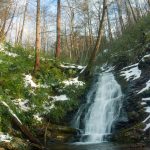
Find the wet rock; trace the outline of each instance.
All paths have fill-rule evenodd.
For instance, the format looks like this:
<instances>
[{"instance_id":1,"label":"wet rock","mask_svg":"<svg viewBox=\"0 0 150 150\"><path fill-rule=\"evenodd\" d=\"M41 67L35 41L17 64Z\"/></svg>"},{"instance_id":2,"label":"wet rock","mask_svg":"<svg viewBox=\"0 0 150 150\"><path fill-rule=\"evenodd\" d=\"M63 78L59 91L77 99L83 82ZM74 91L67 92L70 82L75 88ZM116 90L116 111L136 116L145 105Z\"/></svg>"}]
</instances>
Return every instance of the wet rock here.
<instances>
[{"instance_id":1,"label":"wet rock","mask_svg":"<svg viewBox=\"0 0 150 150\"><path fill-rule=\"evenodd\" d=\"M144 124L140 123L141 124L138 124L130 128L124 129L123 129L119 131L114 134L113 133L112 140L115 141L123 143L137 143L142 141L144 137L144 131L143 133Z\"/></svg>"},{"instance_id":2,"label":"wet rock","mask_svg":"<svg viewBox=\"0 0 150 150\"><path fill-rule=\"evenodd\" d=\"M37 136L42 138L40 139L46 139L46 141L49 141L57 143L63 143L76 141L76 138L78 138L80 134L80 131L77 129L71 128L66 126L62 126L51 124L47 125L44 125L40 126L36 129L37 131L35 132L39 135Z\"/></svg>"}]
</instances>

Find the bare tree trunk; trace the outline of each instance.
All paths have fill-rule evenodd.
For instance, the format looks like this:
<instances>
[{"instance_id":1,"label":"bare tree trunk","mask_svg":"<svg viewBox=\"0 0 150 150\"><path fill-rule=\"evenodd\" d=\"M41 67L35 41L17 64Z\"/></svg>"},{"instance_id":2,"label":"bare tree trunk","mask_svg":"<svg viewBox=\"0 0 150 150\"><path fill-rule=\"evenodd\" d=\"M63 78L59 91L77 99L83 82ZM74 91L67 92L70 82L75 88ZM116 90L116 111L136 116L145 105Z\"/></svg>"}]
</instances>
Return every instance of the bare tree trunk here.
<instances>
[{"instance_id":1,"label":"bare tree trunk","mask_svg":"<svg viewBox=\"0 0 150 150\"><path fill-rule=\"evenodd\" d=\"M103 7L102 16L99 27L98 34L98 35L95 46L92 52L91 56L89 60L89 62L86 69L85 70L85 75L88 75L86 76L90 75L90 72L95 61L96 61L96 57L97 53L98 52L101 45L101 42L103 33L103 29L105 17L106 12L107 8L107 0L103 0Z\"/></svg>"},{"instance_id":2,"label":"bare tree trunk","mask_svg":"<svg viewBox=\"0 0 150 150\"><path fill-rule=\"evenodd\" d=\"M119 21L120 23L121 28L121 32L123 32L124 28L124 24L122 15L122 11L121 4L120 5L121 1L117 0L116 0L118 8Z\"/></svg>"},{"instance_id":3,"label":"bare tree trunk","mask_svg":"<svg viewBox=\"0 0 150 150\"><path fill-rule=\"evenodd\" d=\"M61 49L61 0L58 0L57 3L57 39L56 43L57 41L56 46L56 51L55 58L59 58L60 57Z\"/></svg>"},{"instance_id":4,"label":"bare tree trunk","mask_svg":"<svg viewBox=\"0 0 150 150\"><path fill-rule=\"evenodd\" d=\"M19 44L20 43L22 43L22 39L23 35L25 22L26 18L26 16L28 5L28 0L27 0L25 6L24 14L23 17L23 21L22 28L20 34Z\"/></svg>"},{"instance_id":5,"label":"bare tree trunk","mask_svg":"<svg viewBox=\"0 0 150 150\"><path fill-rule=\"evenodd\" d=\"M108 29L110 42L112 42L113 38L111 29L111 25L109 16L109 12L107 8L107 17Z\"/></svg>"},{"instance_id":6,"label":"bare tree trunk","mask_svg":"<svg viewBox=\"0 0 150 150\"><path fill-rule=\"evenodd\" d=\"M17 3L16 5L13 12L10 22L7 29L5 33L5 37L9 31L10 28L13 22L13 18L14 19L17 7Z\"/></svg>"},{"instance_id":7,"label":"bare tree trunk","mask_svg":"<svg viewBox=\"0 0 150 150\"><path fill-rule=\"evenodd\" d=\"M40 66L40 45L41 47L40 38L40 0L37 0L37 9L36 24L36 51L35 62L34 71L35 71L39 70Z\"/></svg>"},{"instance_id":8,"label":"bare tree trunk","mask_svg":"<svg viewBox=\"0 0 150 150\"><path fill-rule=\"evenodd\" d=\"M132 13L134 21L137 22L137 19L133 9L131 4L130 0L127 0L128 3Z\"/></svg>"}]
</instances>

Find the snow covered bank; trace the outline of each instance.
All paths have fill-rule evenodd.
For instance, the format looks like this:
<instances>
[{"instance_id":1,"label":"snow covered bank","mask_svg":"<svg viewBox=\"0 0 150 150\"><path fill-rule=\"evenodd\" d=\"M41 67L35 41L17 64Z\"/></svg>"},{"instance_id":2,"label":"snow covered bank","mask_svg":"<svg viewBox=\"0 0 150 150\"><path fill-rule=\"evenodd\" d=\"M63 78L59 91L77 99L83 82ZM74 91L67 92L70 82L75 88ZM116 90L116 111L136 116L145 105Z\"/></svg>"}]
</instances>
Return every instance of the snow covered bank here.
<instances>
[{"instance_id":1,"label":"snow covered bank","mask_svg":"<svg viewBox=\"0 0 150 150\"><path fill-rule=\"evenodd\" d=\"M121 76L122 76L128 81L132 79L133 80L134 80L138 79L141 75L142 71L141 73L141 69L140 71L138 67L138 62L137 64L134 64L130 66L126 67L122 69L120 77Z\"/></svg>"},{"instance_id":2,"label":"snow covered bank","mask_svg":"<svg viewBox=\"0 0 150 150\"><path fill-rule=\"evenodd\" d=\"M146 81L146 87L139 91L138 94L140 94L144 92L145 91L146 91L150 89L150 79L147 83Z\"/></svg>"}]
</instances>

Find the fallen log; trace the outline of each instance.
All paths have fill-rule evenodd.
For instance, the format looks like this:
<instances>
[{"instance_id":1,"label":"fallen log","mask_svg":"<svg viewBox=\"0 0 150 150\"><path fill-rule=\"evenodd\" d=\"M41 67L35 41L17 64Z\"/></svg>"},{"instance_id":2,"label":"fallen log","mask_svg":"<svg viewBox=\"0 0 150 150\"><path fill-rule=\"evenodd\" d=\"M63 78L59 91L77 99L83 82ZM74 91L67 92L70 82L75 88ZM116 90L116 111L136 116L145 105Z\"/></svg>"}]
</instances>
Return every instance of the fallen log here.
<instances>
[{"instance_id":1,"label":"fallen log","mask_svg":"<svg viewBox=\"0 0 150 150\"><path fill-rule=\"evenodd\" d=\"M14 113L7 104L6 102L2 101L0 101L0 105L4 106L8 111L9 114L12 120L12 121L14 124L15 125L19 128L23 135L25 135L27 138L32 144L30 144L36 146L36 148L44 150L42 149L46 149L40 142L38 139L31 134L31 130L30 132L29 130L25 125L24 126L20 120Z\"/></svg>"}]
</instances>

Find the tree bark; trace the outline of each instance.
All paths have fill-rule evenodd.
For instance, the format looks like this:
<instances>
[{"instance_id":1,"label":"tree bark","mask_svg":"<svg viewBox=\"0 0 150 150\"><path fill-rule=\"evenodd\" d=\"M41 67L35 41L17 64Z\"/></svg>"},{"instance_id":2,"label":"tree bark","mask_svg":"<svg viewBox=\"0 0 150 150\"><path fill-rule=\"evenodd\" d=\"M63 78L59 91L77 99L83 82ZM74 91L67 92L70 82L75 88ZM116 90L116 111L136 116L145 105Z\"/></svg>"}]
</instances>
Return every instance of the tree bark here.
<instances>
[{"instance_id":1,"label":"tree bark","mask_svg":"<svg viewBox=\"0 0 150 150\"><path fill-rule=\"evenodd\" d=\"M56 45L56 49L55 58L59 58L60 57L61 49L61 0L58 0L57 3L57 36Z\"/></svg>"},{"instance_id":2,"label":"tree bark","mask_svg":"<svg viewBox=\"0 0 150 150\"><path fill-rule=\"evenodd\" d=\"M40 69L40 45L41 47L40 38L40 0L37 0L37 9L36 24L36 48L35 63L34 70L35 72Z\"/></svg>"},{"instance_id":3,"label":"tree bark","mask_svg":"<svg viewBox=\"0 0 150 150\"><path fill-rule=\"evenodd\" d=\"M25 6L24 14L23 15L23 19L22 28L20 34L20 36L19 43L22 43L22 39L23 35L25 22L26 18L26 16L28 5L28 0L27 0Z\"/></svg>"},{"instance_id":4,"label":"tree bark","mask_svg":"<svg viewBox=\"0 0 150 150\"><path fill-rule=\"evenodd\" d=\"M128 3L132 13L134 21L137 22L137 19L132 6L130 0L127 0Z\"/></svg>"},{"instance_id":5,"label":"tree bark","mask_svg":"<svg viewBox=\"0 0 150 150\"><path fill-rule=\"evenodd\" d=\"M90 75L92 67L96 60L97 52L98 52L101 45L101 42L103 33L103 29L105 17L107 8L107 0L103 0L103 7L102 16L99 27L98 34L98 35L95 46L92 52L91 56L89 60L89 62L84 72L84 73L86 76Z\"/></svg>"}]
</instances>

